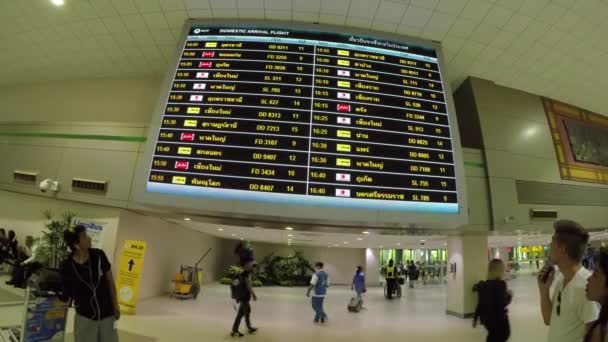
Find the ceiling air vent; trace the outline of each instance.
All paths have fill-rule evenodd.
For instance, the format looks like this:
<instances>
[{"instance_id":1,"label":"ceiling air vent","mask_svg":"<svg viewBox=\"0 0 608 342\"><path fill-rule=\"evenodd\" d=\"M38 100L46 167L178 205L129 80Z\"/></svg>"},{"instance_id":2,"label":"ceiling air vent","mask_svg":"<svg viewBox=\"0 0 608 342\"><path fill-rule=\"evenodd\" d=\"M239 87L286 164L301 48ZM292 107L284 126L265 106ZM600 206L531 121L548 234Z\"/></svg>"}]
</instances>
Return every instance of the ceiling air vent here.
<instances>
[{"instance_id":1,"label":"ceiling air vent","mask_svg":"<svg viewBox=\"0 0 608 342\"><path fill-rule=\"evenodd\" d=\"M25 171L19 170L14 170L13 176L14 182L24 184L36 184L37 180L38 172Z\"/></svg>"},{"instance_id":2,"label":"ceiling air vent","mask_svg":"<svg viewBox=\"0 0 608 342\"><path fill-rule=\"evenodd\" d=\"M530 217L533 219L557 219L558 217L558 212L555 210L545 210L531 209L530 212Z\"/></svg>"},{"instance_id":3,"label":"ceiling air vent","mask_svg":"<svg viewBox=\"0 0 608 342\"><path fill-rule=\"evenodd\" d=\"M88 192L101 194L102 193L106 193L107 189L107 181L100 181L83 179L73 178L72 181L72 189L78 191Z\"/></svg>"}]
</instances>

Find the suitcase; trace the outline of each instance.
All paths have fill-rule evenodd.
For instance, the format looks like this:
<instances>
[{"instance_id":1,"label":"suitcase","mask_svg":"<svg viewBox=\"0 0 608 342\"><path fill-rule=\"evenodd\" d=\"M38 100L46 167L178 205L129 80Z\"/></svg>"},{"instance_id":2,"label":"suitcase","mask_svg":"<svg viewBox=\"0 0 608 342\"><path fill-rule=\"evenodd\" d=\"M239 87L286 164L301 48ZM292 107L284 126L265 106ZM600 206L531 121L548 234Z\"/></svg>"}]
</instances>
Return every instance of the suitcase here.
<instances>
[{"instance_id":1,"label":"suitcase","mask_svg":"<svg viewBox=\"0 0 608 342\"><path fill-rule=\"evenodd\" d=\"M348 311L351 312L355 312L355 313L360 311L362 307L363 302L362 299L361 299L357 297L352 297L347 307Z\"/></svg>"}]
</instances>

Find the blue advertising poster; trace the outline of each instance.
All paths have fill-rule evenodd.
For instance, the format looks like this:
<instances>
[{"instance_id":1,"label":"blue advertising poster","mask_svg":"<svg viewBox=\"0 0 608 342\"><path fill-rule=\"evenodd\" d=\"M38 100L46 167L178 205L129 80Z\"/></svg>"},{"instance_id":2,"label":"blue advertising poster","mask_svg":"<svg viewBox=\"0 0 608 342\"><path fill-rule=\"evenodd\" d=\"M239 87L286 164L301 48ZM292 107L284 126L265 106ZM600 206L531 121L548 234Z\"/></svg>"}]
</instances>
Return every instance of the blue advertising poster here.
<instances>
[{"instance_id":1,"label":"blue advertising poster","mask_svg":"<svg viewBox=\"0 0 608 342\"><path fill-rule=\"evenodd\" d=\"M49 298L38 298L35 305L28 313L24 328L24 337L23 342L32 342L55 341L62 340L66 324L67 312L68 307L66 303L59 300L55 297Z\"/></svg>"}]
</instances>

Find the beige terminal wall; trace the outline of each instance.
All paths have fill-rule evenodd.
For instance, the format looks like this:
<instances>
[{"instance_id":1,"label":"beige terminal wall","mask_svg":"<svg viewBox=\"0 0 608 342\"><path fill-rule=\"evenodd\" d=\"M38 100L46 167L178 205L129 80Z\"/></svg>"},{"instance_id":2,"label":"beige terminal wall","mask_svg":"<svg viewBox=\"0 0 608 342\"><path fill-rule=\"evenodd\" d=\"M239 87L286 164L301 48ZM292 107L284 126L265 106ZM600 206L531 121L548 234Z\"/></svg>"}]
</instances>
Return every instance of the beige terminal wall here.
<instances>
[{"instance_id":1,"label":"beige terminal wall","mask_svg":"<svg viewBox=\"0 0 608 342\"><path fill-rule=\"evenodd\" d=\"M0 103L2 103L2 113L0 113L0 121L13 121L30 122L39 121L43 122L56 121L88 121L148 123L160 94L161 80L156 78L142 79L111 79L63 81L0 87Z\"/></svg>"},{"instance_id":2,"label":"beige terminal wall","mask_svg":"<svg viewBox=\"0 0 608 342\"><path fill-rule=\"evenodd\" d=\"M171 291L174 274L179 271L180 265L192 265L197 262L208 248L213 249L200 265L203 269L203 284L218 281L221 277L225 269L225 262L227 250L225 240L183 227L171 222L160 219L156 217L148 216L122 209L117 237L117 247L114 256L115 265L118 265L125 240L137 240L146 242L146 253L144 259L144 266L140 283L140 300L164 294Z\"/></svg>"},{"instance_id":3,"label":"beige terminal wall","mask_svg":"<svg viewBox=\"0 0 608 342\"><path fill-rule=\"evenodd\" d=\"M555 185L576 185L582 187L576 196L585 196L585 189L592 191L604 189L608 190L608 186L583 182L575 182L561 179L550 130L540 96L501 86L489 81L476 78L469 78L480 121L491 197L491 206L493 223L495 230L533 230L550 228L551 222L534 220L529 219L530 208L557 210L560 218L567 218L577 220L587 227L599 228L606 227L608 220L608 211L605 206L581 206L572 194L572 203L567 205L545 204L519 204L516 185L517 180L547 183ZM514 216L513 222L505 222L505 217ZM556 190L561 194L568 190L560 188ZM546 198L550 201L551 195L547 194Z\"/></svg>"}]
</instances>

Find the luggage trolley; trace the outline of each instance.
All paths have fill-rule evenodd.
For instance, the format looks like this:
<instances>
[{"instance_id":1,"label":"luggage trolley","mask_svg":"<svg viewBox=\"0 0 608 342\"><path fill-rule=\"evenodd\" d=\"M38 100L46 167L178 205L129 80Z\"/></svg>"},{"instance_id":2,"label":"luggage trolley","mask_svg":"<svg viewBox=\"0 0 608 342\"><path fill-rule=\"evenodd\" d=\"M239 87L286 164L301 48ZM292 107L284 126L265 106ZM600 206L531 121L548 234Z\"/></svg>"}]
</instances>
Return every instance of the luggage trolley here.
<instances>
[{"instance_id":1,"label":"luggage trolley","mask_svg":"<svg viewBox=\"0 0 608 342\"><path fill-rule=\"evenodd\" d=\"M34 341L65 342L65 332L68 309L68 303L61 301L57 292L40 288L38 285L29 280L25 291L24 308L21 325L15 326L0 327L0 342L29 342Z\"/></svg>"}]
</instances>

